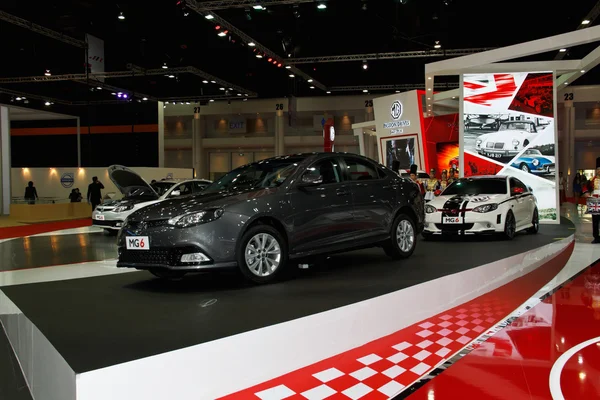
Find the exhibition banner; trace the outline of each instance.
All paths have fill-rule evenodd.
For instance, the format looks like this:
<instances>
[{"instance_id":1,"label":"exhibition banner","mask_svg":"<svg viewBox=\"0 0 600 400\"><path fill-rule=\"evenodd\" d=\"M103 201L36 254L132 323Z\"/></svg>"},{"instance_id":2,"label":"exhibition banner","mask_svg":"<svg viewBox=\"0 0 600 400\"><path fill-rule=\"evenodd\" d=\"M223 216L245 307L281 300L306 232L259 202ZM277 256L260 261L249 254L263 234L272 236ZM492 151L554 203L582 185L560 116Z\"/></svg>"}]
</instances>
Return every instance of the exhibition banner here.
<instances>
[{"instance_id":1,"label":"exhibition banner","mask_svg":"<svg viewBox=\"0 0 600 400\"><path fill-rule=\"evenodd\" d=\"M464 132L462 136L464 176L481 175L503 175L514 176L531 188L537 200L540 221L557 221L557 195L556 144L554 108L554 76L552 72L520 72L522 73L480 74L464 74L463 79L463 124Z\"/></svg>"}]
</instances>

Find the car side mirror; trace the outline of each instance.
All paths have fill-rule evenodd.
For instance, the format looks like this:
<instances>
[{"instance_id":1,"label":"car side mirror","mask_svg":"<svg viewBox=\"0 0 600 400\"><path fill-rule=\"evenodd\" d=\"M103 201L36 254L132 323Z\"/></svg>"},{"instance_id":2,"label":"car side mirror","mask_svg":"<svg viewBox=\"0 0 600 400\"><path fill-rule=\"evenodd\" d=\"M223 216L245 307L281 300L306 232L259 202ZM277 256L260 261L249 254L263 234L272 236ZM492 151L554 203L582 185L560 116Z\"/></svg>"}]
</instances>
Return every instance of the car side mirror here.
<instances>
[{"instance_id":1,"label":"car side mirror","mask_svg":"<svg viewBox=\"0 0 600 400\"><path fill-rule=\"evenodd\" d=\"M533 191L532 187L528 186L528 188L529 192L533 192Z\"/></svg>"},{"instance_id":2,"label":"car side mirror","mask_svg":"<svg viewBox=\"0 0 600 400\"><path fill-rule=\"evenodd\" d=\"M323 177L320 175L306 174L302 176L300 184L302 186L317 186L323 183Z\"/></svg>"},{"instance_id":3,"label":"car side mirror","mask_svg":"<svg viewBox=\"0 0 600 400\"><path fill-rule=\"evenodd\" d=\"M176 197L181 195L181 191L177 190L173 190L175 191L172 191L170 196L172 197Z\"/></svg>"}]
</instances>

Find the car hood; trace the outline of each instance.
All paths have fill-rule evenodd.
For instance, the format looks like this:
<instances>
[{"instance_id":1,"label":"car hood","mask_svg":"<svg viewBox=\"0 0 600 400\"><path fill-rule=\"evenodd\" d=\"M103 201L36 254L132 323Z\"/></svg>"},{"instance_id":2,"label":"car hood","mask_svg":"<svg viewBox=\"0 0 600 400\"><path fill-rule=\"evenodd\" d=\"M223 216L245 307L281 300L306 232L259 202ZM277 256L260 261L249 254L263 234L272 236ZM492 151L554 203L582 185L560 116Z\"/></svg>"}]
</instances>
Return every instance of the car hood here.
<instances>
[{"instance_id":1,"label":"car hood","mask_svg":"<svg viewBox=\"0 0 600 400\"><path fill-rule=\"evenodd\" d=\"M266 189L229 191L204 193L169 200L165 200L150 206L143 208L129 218L134 221L159 220L209 209L226 208L231 205L243 202L248 202L271 194L278 190L276 188L270 188Z\"/></svg>"},{"instance_id":2,"label":"car hood","mask_svg":"<svg viewBox=\"0 0 600 400\"><path fill-rule=\"evenodd\" d=\"M452 208L461 207L464 202L468 200L468 208L477 207L475 206L491 203L496 203L503 200L508 195L496 194L491 195L481 194L476 195L442 195L438 196L429 202L428 204L438 209Z\"/></svg>"},{"instance_id":3,"label":"car hood","mask_svg":"<svg viewBox=\"0 0 600 400\"><path fill-rule=\"evenodd\" d=\"M148 195L158 198L158 194L154 190L142 177L127 167L119 165L113 165L108 168L109 177L114 184L121 193L126 196L133 191L140 190L147 196Z\"/></svg>"},{"instance_id":4,"label":"car hood","mask_svg":"<svg viewBox=\"0 0 600 400\"><path fill-rule=\"evenodd\" d=\"M157 199L152 196L135 196L116 200L108 200L102 203L102 207L113 207L130 205L134 205L155 200Z\"/></svg>"},{"instance_id":5,"label":"car hood","mask_svg":"<svg viewBox=\"0 0 600 400\"><path fill-rule=\"evenodd\" d=\"M529 132L522 130L504 130L498 132L484 135L479 138L483 141L487 141L492 140L497 141L501 141L505 142L509 139L516 137L527 136L533 135L536 133Z\"/></svg>"}]
</instances>

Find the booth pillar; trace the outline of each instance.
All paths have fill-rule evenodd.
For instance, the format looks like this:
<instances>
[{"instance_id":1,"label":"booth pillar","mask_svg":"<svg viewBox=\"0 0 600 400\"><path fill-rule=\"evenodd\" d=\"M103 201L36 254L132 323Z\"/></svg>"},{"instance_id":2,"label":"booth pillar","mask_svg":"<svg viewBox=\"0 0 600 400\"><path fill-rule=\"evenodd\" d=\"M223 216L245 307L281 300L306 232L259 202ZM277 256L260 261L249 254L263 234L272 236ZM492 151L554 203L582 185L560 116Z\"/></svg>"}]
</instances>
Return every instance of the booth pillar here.
<instances>
[{"instance_id":1,"label":"booth pillar","mask_svg":"<svg viewBox=\"0 0 600 400\"><path fill-rule=\"evenodd\" d=\"M563 130L564 134L563 141L564 149L566 157L562 158L566 160L566 164L563 168L559 166L563 171L563 176L565 176L565 193L570 196L574 194L572 193L573 187L572 183L576 174L575 153L575 108L572 102L565 102L564 107Z\"/></svg>"},{"instance_id":2,"label":"booth pillar","mask_svg":"<svg viewBox=\"0 0 600 400\"><path fill-rule=\"evenodd\" d=\"M365 110L365 122L369 121L373 121L375 120L374 115L374 109L371 105L371 107L366 107Z\"/></svg>"},{"instance_id":3,"label":"booth pillar","mask_svg":"<svg viewBox=\"0 0 600 400\"><path fill-rule=\"evenodd\" d=\"M0 105L0 215L10 215L11 193L11 154L10 131L9 108Z\"/></svg>"},{"instance_id":4,"label":"booth pillar","mask_svg":"<svg viewBox=\"0 0 600 400\"><path fill-rule=\"evenodd\" d=\"M206 129L206 120L199 114L195 112L192 124L192 151L193 167L195 171L195 177L201 179L208 179L207 161L204 157L205 151L204 153L203 141Z\"/></svg>"},{"instance_id":5,"label":"booth pillar","mask_svg":"<svg viewBox=\"0 0 600 400\"><path fill-rule=\"evenodd\" d=\"M276 156L280 156L285 155L285 123L284 112L281 110L277 110L275 118L275 148L274 148Z\"/></svg>"},{"instance_id":6,"label":"booth pillar","mask_svg":"<svg viewBox=\"0 0 600 400\"><path fill-rule=\"evenodd\" d=\"M164 130L165 126L164 119L164 103L159 101L158 104L158 168L165 168L165 155Z\"/></svg>"}]
</instances>

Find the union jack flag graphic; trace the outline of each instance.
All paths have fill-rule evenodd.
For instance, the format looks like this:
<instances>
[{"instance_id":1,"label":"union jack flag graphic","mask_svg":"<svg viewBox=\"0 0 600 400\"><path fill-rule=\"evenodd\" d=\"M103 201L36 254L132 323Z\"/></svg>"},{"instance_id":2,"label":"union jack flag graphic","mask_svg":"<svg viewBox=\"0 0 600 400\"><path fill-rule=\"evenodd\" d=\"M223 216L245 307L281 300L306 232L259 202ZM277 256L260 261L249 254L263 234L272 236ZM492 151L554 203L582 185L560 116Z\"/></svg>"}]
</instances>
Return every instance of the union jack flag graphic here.
<instances>
[{"instance_id":1,"label":"union jack flag graphic","mask_svg":"<svg viewBox=\"0 0 600 400\"><path fill-rule=\"evenodd\" d=\"M486 74L484 75L479 75L465 76L465 80L463 84L465 91L464 101L486 106L491 106L493 101L512 97L518 89L513 74Z\"/></svg>"},{"instance_id":2,"label":"union jack flag graphic","mask_svg":"<svg viewBox=\"0 0 600 400\"><path fill-rule=\"evenodd\" d=\"M588 199L587 202L587 212L590 213L600 213L600 204L595 198L594 200Z\"/></svg>"}]
</instances>

